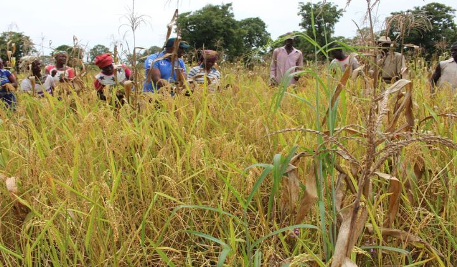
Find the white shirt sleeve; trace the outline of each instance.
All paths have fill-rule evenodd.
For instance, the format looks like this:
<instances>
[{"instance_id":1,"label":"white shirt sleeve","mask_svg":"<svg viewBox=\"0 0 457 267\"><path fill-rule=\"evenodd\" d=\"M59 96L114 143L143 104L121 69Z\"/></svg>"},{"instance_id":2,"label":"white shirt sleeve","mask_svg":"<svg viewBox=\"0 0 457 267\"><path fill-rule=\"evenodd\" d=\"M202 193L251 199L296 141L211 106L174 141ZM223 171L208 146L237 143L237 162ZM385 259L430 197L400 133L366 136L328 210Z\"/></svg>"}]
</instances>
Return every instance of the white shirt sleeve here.
<instances>
[{"instance_id":1,"label":"white shirt sleeve","mask_svg":"<svg viewBox=\"0 0 457 267\"><path fill-rule=\"evenodd\" d=\"M48 93L51 92L51 88L55 88L55 81L51 75L48 75L46 78L46 79L44 83L44 88Z\"/></svg>"}]
</instances>

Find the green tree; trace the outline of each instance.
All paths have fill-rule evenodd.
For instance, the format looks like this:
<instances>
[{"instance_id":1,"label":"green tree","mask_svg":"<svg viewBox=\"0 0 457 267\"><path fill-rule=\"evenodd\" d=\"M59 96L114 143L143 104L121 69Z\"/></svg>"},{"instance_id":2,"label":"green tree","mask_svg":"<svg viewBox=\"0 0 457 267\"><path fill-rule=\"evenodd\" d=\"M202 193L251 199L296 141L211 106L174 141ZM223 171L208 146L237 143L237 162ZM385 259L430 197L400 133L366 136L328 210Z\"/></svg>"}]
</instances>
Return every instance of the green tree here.
<instances>
[{"instance_id":1,"label":"green tree","mask_svg":"<svg viewBox=\"0 0 457 267\"><path fill-rule=\"evenodd\" d=\"M299 2L299 11L298 15L302 17L301 23L299 25L304 29L304 33L315 40L318 45L323 46L332 41L332 36L334 32L335 26L343 14L343 9L339 9L338 6L324 1L317 4ZM314 54L314 49L313 45L306 41L300 40L297 45L305 55Z\"/></svg>"},{"instance_id":2,"label":"green tree","mask_svg":"<svg viewBox=\"0 0 457 267\"><path fill-rule=\"evenodd\" d=\"M94 61L96 56L101 54L108 53L110 52L109 48L103 45L99 44L97 45L96 45L89 51L90 59L92 62Z\"/></svg>"},{"instance_id":3,"label":"green tree","mask_svg":"<svg viewBox=\"0 0 457 267\"><path fill-rule=\"evenodd\" d=\"M264 21L257 17L253 18L242 19L239 23L240 27L242 30L242 34L243 40L245 44L245 48L248 50L259 48L266 45L271 39L270 34L266 30L266 25Z\"/></svg>"},{"instance_id":4,"label":"green tree","mask_svg":"<svg viewBox=\"0 0 457 267\"><path fill-rule=\"evenodd\" d=\"M396 12L392 13L393 16L401 13L422 14L426 15L430 21L432 29L430 31L426 31L419 29L413 29L405 36L404 43L410 43L423 47L429 58L439 50L440 45L443 45L443 41L448 46L457 40L457 27L454 20L455 18L454 14L456 10L453 8L440 3L431 3L420 7L416 7L412 10L408 10L405 12ZM397 37L398 33L394 32L390 32L389 35L393 38Z\"/></svg>"},{"instance_id":5,"label":"green tree","mask_svg":"<svg viewBox=\"0 0 457 267\"><path fill-rule=\"evenodd\" d=\"M266 31L266 25L260 18L249 18L238 22L234 17L232 3L219 5L208 5L199 10L181 14L178 19L178 25L181 30L181 34L183 39L196 48L200 48L204 47L208 49L222 50L229 60L233 60L256 48L260 47L267 44L269 35Z\"/></svg>"},{"instance_id":6,"label":"green tree","mask_svg":"<svg viewBox=\"0 0 457 267\"><path fill-rule=\"evenodd\" d=\"M3 60L7 60L7 55L6 51L7 47L7 43L11 41L10 46L13 42L16 46L16 51L12 56L16 58L16 62L18 63L20 58L31 53L36 52L34 45L30 37L23 34L24 33L10 31L6 32L2 32L0 36L0 55ZM11 50L11 45L10 48Z\"/></svg>"}]
</instances>

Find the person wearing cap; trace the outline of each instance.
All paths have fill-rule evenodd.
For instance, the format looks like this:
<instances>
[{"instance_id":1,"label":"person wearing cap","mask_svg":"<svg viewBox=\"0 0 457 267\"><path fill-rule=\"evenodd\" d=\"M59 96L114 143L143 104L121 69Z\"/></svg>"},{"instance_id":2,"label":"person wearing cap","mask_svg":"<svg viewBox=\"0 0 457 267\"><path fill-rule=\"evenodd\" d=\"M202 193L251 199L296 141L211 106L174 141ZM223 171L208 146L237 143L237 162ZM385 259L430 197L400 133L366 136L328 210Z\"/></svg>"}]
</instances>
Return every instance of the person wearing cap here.
<instances>
[{"instance_id":1,"label":"person wearing cap","mask_svg":"<svg viewBox=\"0 0 457 267\"><path fill-rule=\"evenodd\" d=\"M378 40L378 45L381 49L380 54L379 52L377 62L381 72L381 76L383 80L387 83L395 82L397 80L403 78L404 74L406 70L406 61L404 56L400 53L393 51L392 42L390 38L385 36L381 36Z\"/></svg>"},{"instance_id":2,"label":"person wearing cap","mask_svg":"<svg viewBox=\"0 0 457 267\"><path fill-rule=\"evenodd\" d=\"M35 93L40 97L44 97L44 91L52 95L52 92L55 87L55 81L51 75L42 75L41 64L39 57L33 57L28 59L27 66L31 67L31 74L32 75L22 80L20 89L22 92Z\"/></svg>"},{"instance_id":3,"label":"person wearing cap","mask_svg":"<svg viewBox=\"0 0 457 267\"><path fill-rule=\"evenodd\" d=\"M173 77L171 77L172 68L173 64L171 61L171 55L173 52L176 38L169 38L166 43L165 50L151 55L146 59L145 64L145 76L146 78L144 84L143 92L155 92L155 90L165 85L170 82L177 82L177 73L180 68L183 72L185 77L187 72L182 56L184 55L186 49L190 47L186 42L180 41L179 46L177 52L177 60L175 63L173 74Z\"/></svg>"},{"instance_id":4,"label":"person wearing cap","mask_svg":"<svg viewBox=\"0 0 457 267\"><path fill-rule=\"evenodd\" d=\"M219 83L221 76L220 72L214 67L218 58L218 53L213 50L204 50L201 55L199 60L200 64L194 67L190 70L188 75L188 79L199 84L204 84L206 79L208 87L210 91L215 91L215 89Z\"/></svg>"},{"instance_id":5,"label":"person wearing cap","mask_svg":"<svg viewBox=\"0 0 457 267\"><path fill-rule=\"evenodd\" d=\"M46 75L50 74L54 79L57 82L67 82L74 78L75 74L74 70L70 67L66 66L67 60L67 53L62 51L57 51L59 52L54 53L55 63L55 65L49 65L45 67L45 73Z\"/></svg>"},{"instance_id":6,"label":"person wearing cap","mask_svg":"<svg viewBox=\"0 0 457 267\"><path fill-rule=\"evenodd\" d=\"M106 100L106 96L103 93L103 88L106 86L115 86L119 85L123 86L125 81L128 81L130 78L132 73L130 69L126 66L124 64L120 65L114 65L112 56L108 53L98 55L95 59L94 63L99 67L101 71L95 76L94 82L94 86L100 99L102 100ZM117 92L118 99L122 99L123 95L119 92Z\"/></svg>"},{"instance_id":7,"label":"person wearing cap","mask_svg":"<svg viewBox=\"0 0 457 267\"><path fill-rule=\"evenodd\" d=\"M436 86L440 87L449 86L455 91L457 88L457 41L451 45L450 53L452 57L447 60L439 62L439 63L436 67L434 72L431 78L431 92L433 95Z\"/></svg>"},{"instance_id":8,"label":"person wearing cap","mask_svg":"<svg viewBox=\"0 0 457 267\"><path fill-rule=\"evenodd\" d=\"M0 98L6 105L10 107L16 103L16 98L13 92L11 92L8 88L7 84L10 84L12 87L17 88L17 82L15 76L9 70L5 69L4 68L3 60L0 57Z\"/></svg>"},{"instance_id":9,"label":"person wearing cap","mask_svg":"<svg viewBox=\"0 0 457 267\"><path fill-rule=\"evenodd\" d=\"M359 63L355 56L356 55L346 55L342 49L338 47L337 47L331 51L331 54L334 59L331 61L330 65L330 69L333 71L337 72L344 73L347 67L351 67L352 71L357 68L359 67Z\"/></svg>"},{"instance_id":10,"label":"person wearing cap","mask_svg":"<svg viewBox=\"0 0 457 267\"><path fill-rule=\"evenodd\" d=\"M291 70L290 74L291 73L301 70L303 66L303 55L301 51L293 47L294 41L294 36L291 35L291 33L285 34L286 38L283 47L276 48L273 53L273 57L271 65L270 74L270 83L273 85L280 83L283 78L288 70ZM295 76L290 82L290 84L294 84L298 81L299 77Z\"/></svg>"}]
</instances>

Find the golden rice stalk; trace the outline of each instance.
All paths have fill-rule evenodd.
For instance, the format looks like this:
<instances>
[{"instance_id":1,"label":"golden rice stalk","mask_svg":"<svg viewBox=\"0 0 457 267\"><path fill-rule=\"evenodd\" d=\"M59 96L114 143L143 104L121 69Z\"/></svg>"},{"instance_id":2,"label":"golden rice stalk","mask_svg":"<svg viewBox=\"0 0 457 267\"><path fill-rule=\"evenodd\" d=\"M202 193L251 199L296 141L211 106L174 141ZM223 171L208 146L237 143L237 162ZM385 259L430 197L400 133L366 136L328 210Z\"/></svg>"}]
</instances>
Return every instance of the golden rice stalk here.
<instances>
[{"instance_id":1,"label":"golden rice stalk","mask_svg":"<svg viewBox=\"0 0 457 267\"><path fill-rule=\"evenodd\" d=\"M32 95L35 96L36 96L36 88L35 90L36 81L35 76L31 76L28 78L31 82L32 86Z\"/></svg>"},{"instance_id":2,"label":"golden rice stalk","mask_svg":"<svg viewBox=\"0 0 457 267\"><path fill-rule=\"evenodd\" d=\"M10 83L6 83L5 85L6 89L10 92L12 92L16 91L16 88Z\"/></svg>"}]
</instances>

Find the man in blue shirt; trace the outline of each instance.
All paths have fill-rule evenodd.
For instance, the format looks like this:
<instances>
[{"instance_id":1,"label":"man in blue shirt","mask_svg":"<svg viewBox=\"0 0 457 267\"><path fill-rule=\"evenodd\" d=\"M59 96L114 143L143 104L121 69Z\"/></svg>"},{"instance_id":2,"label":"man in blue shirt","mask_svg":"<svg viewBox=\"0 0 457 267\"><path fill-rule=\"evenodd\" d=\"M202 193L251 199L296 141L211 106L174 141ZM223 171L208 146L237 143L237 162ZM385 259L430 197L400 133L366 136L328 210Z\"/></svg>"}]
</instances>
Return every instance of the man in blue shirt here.
<instances>
[{"instance_id":1,"label":"man in blue shirt","mask_svg":"<svg viewBox=\"0 0 457 267\"><path fill-rule=\"evenodd\" d=\"M185 76L186 74L186 68L181 56L186 52L184 51L190 47L187 43L181 41L177 53L178 58L175 64L173 73L173 77L171 77L172 67L171 56L166 57L162 59L159 58L166 56L164 55L173 53L173 48L176 38L169 38L165 46L165 50L151 55L146 59L145 64L145 75L146 79L144 85L143 92L153 92L157 89L165 85L164 79L167 82L173 82L177 81L177 69L182 69Z\"/></svg>"}]
</instances>

